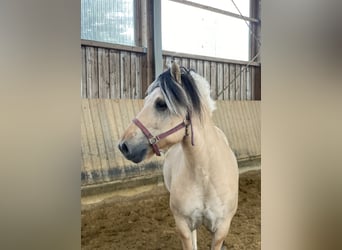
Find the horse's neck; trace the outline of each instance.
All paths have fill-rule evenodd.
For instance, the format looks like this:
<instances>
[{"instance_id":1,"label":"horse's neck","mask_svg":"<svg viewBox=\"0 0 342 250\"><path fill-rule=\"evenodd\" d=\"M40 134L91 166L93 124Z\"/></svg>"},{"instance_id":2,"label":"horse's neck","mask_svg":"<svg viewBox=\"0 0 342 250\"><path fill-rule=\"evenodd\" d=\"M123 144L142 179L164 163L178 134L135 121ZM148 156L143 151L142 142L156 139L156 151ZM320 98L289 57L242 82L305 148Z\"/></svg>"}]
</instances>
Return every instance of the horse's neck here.
<instances>
[{"instance_id":1,"label":"horse's neck","mask_svg":"<svg viewBox=\"0 0 342 250\"><path fill-rule=\"evenodd\" d=\"M198 125L198 121L194 122L193 127L193 135L189 134L183 142L182 146L187 167L191 168L195 168L197 169L199 165L203 168L210 167L207 163L211 161L210 157L213 150L214 142L216 135L215 127L210 119L205 125ZM195 137L194 138L194 145L191 144L191 136Z\"/></svg>"}]
</instances>

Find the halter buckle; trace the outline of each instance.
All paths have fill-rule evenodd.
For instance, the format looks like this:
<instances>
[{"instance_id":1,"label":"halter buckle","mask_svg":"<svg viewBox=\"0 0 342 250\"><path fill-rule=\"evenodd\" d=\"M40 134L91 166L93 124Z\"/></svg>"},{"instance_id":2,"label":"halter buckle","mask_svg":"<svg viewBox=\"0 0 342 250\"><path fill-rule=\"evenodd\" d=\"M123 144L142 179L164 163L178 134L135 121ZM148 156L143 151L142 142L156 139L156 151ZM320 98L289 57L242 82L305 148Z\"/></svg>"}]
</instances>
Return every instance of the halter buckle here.
<instances>
[{"instance_id":1,"label":"halter buckle","mask_svg":"<svg viewBox=\"0 0 342 250\"><path fill-rule=\"evenodd\" d=\"M152 145L156 144L159 140L160 139L156 137L152 137L148 139L150 144Z\"/></svg>"}]
</instances>

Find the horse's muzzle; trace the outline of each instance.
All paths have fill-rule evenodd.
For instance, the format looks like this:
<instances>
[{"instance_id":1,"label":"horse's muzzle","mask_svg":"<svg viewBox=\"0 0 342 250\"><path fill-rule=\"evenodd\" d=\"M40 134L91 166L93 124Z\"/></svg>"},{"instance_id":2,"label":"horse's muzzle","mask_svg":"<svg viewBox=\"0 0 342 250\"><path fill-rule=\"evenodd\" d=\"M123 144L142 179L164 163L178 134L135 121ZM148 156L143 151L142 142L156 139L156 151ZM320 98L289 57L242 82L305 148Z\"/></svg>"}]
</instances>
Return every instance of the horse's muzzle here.
<instances>
[{"instance_id":1,"label":"horse's muzzle","mask_svg":"<svg viewBox=\"0 0 342 250\"><path fill-rule=\"evenodd\" d=\"M134 162L134 163L138 163L142 161L145 157L148 150L148 145L143 143L142 144L132 145L127 141L121 141L118 146L118 147L121 152L125 157L127 159Z\"/></svg>"}]
</instances>

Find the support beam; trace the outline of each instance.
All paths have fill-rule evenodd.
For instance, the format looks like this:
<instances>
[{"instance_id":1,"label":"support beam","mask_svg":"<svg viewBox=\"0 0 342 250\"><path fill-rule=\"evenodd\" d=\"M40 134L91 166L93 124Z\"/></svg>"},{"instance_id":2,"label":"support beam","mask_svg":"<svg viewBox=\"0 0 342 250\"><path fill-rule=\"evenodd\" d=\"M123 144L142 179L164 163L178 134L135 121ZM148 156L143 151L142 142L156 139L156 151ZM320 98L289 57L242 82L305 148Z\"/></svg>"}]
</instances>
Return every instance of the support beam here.
<instances>
[{"instance_id":1,"label":"support beam","mask_svg":"<svg viewBox=\"0 0 342 250\"><path fill-rule=\"evenodd\" d=\"M155 78L157 78L163 71L162 47L162 38L161 17L161 0L154 0L154 7L153 11L154 17L154 27L153 31L154 43L154 51L155 71Z\"/></svg>"},{"instance_id":2,"label":"support beam","mask_svg":"<svg viewBox=\"0 0 342 250\"><path fill-rule=\"evenodd\" d=\"M197 3L185 0L169 0L171 1L190 6L203 9L209 11L213 12L240 19L245 20L256 23L260 22L259 21L259 20L254 18L243 16L240 15L235 13L212 7L210 6L204 5Z\"/></svg>"}]
</instances>

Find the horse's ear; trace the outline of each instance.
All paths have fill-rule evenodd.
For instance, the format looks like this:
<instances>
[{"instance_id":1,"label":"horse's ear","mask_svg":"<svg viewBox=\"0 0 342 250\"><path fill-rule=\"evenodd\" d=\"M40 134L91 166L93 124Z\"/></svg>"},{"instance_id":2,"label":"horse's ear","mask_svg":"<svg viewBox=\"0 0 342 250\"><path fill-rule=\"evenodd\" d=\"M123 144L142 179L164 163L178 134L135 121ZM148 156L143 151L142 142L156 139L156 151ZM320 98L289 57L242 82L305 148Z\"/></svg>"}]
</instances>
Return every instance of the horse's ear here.
<instances>
[{"instance_id":1,"label":"horse's ear","mask_svg":"<svg viewBox=\"0 0 342 250\"><path fill-rule=\"evenodd\" d=\"M170 69L172 77L180 84L181 84L181 73L179 65L174 61L173 60L171 67L171 71Z\"/></svg>"}]
</instances>

